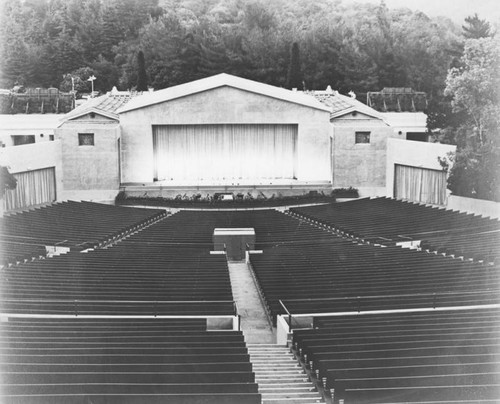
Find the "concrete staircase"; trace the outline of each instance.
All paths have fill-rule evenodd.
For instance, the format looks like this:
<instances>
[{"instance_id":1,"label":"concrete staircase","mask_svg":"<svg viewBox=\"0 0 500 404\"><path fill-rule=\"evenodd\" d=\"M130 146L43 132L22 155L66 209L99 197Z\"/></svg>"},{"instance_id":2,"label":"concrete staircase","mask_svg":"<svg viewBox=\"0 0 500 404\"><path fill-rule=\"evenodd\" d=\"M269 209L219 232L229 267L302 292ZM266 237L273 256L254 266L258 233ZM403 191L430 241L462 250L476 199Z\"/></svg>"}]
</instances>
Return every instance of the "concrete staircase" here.
<instances>
[{"instance_id":1,"label":"concrete staircase","mask_svg":"<svg viewBox=\"0 0 500 404\"><path fill-rule=\"evenodd\" d=\"M324 403L323 399L310 381L308 376L294 356L290 351L288 347L274 344L247 344L248 349L253 368L262 398L262 404L295 404Z\"/></svg>"}]
</instances>

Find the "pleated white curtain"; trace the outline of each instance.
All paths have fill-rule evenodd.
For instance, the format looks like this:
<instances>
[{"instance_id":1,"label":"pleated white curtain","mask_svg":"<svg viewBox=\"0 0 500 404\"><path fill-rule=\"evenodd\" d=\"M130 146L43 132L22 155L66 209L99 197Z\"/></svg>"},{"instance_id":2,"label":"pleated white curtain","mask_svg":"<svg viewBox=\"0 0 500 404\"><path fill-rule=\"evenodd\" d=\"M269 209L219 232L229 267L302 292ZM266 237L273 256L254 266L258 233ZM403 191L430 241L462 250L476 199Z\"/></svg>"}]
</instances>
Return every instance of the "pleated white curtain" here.
<instances>
[{"instance_id":1,"label":"pleated white curtain","mask_svg":"<svg viewBox=\"0 0 500 404\"><path fill-rule=\"evenodd\" d=\"M405 199L417 202L433 204L444 205L446 196L446 185L447 187L446 174L444 171L421 168L402 165L395 165L395 197L401 199Z\"/></svg>"},{"instance_id":2,"label":"pleated white curtain","mask_svg":"<svg viewBox=\"0 0 500 404\"><path fill-rule=\"evenodd\" d=\"M154 154L156 175L157 180L210 180L214 181L260 179L295 178L295 167L297 135L297 125L220 124L222 125L170 125L154 126L153 131Z\"/></svg>"},{"instance_id":3,"label":"pleated white curtain","mask_svg":"<svg viewBox=\"0 0 500 404\"><path fill-rule=\"evenodd\" d=\"M15 190L7 190L4 197L4 207L6 211L16 209L27 207L34 205L56 201L55 167L12 174L17 180L17 184Z\"/></svg>"}]
</instances>

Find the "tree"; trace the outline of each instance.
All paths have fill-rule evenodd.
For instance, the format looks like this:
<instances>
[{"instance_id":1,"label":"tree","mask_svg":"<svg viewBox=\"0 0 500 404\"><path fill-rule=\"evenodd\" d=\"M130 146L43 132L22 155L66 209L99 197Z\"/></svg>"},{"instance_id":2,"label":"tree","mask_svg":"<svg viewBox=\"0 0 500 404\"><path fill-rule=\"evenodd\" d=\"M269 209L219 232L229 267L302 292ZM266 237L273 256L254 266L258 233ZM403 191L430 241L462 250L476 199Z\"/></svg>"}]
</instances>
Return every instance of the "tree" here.
<instances>
[{"instance_id":1,"label":"tree","mask_svg":"<svg viewBox=\"0 0 500 404\"><path fill-rule=\"evenodd\" d=\"M91 93L91 84L87 79L96 73L89 67L81 67L69 73L63 75L63 79L59 85L59 89L66 92L71 91L74 86L76 93Z\"/></svg>"},{"instance_id":2,"label":"tree","mask_svg":"<svg viewBox=\"0 0 500 404\"><path fill-rule=\"evenodd\" d=\"M146 91L148 90L147 81L147 75L146 71L145 64L144 54L142 50L138 52L137 59L138 68L137 79L137 85L136 90L139 91Z\"/></svg>"},{"instance_id":3,"label":"tree","mask_svg":"<svg viewBox=\"0 0 500 404\"><path fill-rule=\"evenodd\" d=\"M469 16L465 18L465 22L467 25L462 25L463 34L466 39L474 39L485 38L491 36L491 28L489 23L485 20L480 19L476 13L474 16Z\"/></svg>"},{"instance_id":4,"label":"tree","mask_svg":"<svg viewBox=\"0 0 500 404\"><path fill-rule=\"evenodd\" d=\"M461 62L462 68L450 68L446 82L445 94L452 97L452 104L453 112L464 114L464 123L456 129L457 151L454 164L448 182L449 189L454 193L459 195L500 201L500 41L495 38L470 39L466 41Z\"/></svg>"},{"instance_id":5,"label":"tree","mask_svg":"<svg viewBox=\"0 0 500 404\"><path fill-rule=\"evenodd\" d=\"M301 69L300 56L299 51L299 47L297 42L293 42L291 49L290 62L288 70L287 81L287 88L290 89L296 88L299 89L303 89L303 77Z\"/></svg>"},{"instance_id":6,"label":"tree","mask_svg":"<svg viewBox=\"0 0 500 404\"><path fill-rule=\"evenodd\" d=\"M452 104L454 112L463 112L468 115L478 144L482 146L488 141L492 141L500 135L496 132L500 129L500 41L493 38L469 39L465 43L464 53L461 60L463 68L450 68L446 82L445 94L452 97Z\"/></svg>"},{"instance_id":7,"label":"tree","mask_svg":"<svg viewBox=\"0 0 500 404\"><path fill-rule=\"evenodd\" d=\"M0 166L0 199L2 199L4 195L6 190L11 190L15 189L17 185L17 181L15 177L9 172L8 168L4 166Z\"/></svg>"}]
</instances>

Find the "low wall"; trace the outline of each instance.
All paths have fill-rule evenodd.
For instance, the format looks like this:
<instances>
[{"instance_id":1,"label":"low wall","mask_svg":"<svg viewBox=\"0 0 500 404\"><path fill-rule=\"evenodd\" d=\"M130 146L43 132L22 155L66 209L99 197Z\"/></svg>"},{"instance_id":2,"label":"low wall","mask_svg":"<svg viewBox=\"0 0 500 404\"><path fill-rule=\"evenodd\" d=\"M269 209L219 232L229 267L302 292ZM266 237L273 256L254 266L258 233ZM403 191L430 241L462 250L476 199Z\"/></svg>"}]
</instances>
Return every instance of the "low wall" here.
<instances>
[{"instance_id":1,"label":"low wall","mask_svg":"<svg viewBox=\"0 0 500 404\"><path fill-rule=\"evenodd\" d=\"M94 202L107 203L114 202L115 199L119 191L111 189L112 190L107 190L63 190L58 193L58 200L88 201Z\"/></svg>"},{"instance_id":2,"label":"low wall","mask_svg":"<svg viewBox=\"0 0 500 404\"><path fill-rule=\"evenodd\" d=\"M397 164L421 168L437 170L441 170L442 168L438 161L438 157L442 158L447 157L448 153L456 151L456 146L436 143L432 143L412 141L396 139L388 139L387 161L386 172L386 196L390 197L394 197L394 188L395 166Z\"/></svg>"},{"instance_id":3,"label":"low wall","mask_svg":"<svg viewBox=\"0 0 500 404\"><path fill-rule=\"evenodd\" d=\"M8 167L11 174L47 168L51 167L55 167L56 183L56 191L57 199L60 200L60 195L63 185L63 183L61 144L59 140L37 143L10 147L0 148L0 157L1 165Z\"/></svg>"},{"instance_id":4,"label":"low wall","mask_svg":"<svg viewBox=\"0 0 500 404\"><path fill-rule=\"evenodd\" d=\"M386 196L386 188L384 187L360 187L356 189L358 189L358 193L360 198L371 197L382 197Z\"/></svg>"},{"instance_id":5,"label":"low wall","mask_svg":"<svg viewBox=\"0 0 500 404\"><path fill-rule=\"evenodd\" d=\"M463 197L452 195L448 197L447 209L457 210L461 212L471 213L485 217L500 219L500 203L491 201Z\"/></svg>"}]
</instances>

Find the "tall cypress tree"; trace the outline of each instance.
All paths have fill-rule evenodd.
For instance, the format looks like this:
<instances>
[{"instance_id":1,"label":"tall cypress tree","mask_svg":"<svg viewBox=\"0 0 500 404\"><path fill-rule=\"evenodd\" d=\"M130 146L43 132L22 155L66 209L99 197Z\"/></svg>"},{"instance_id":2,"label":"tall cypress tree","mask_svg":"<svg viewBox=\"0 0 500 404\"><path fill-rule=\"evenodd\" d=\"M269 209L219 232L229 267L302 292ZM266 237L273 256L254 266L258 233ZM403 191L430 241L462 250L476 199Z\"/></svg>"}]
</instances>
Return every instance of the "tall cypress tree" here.
<instances>
[{"instance_id":1,"label":"tall cypress tree","mask_svg":"<svg viewBox=\"0 0 500 404\"><path fill-rule=\"evenodd\" d=\"M296 88L302 91L303 87L303 77L301 67L298 43L294 42L292 45L291 50L290 62L288 70L287 81L287 88L290 89Z\"/></svg>"},{"instance_id":2,"label":"tall cypress tree","mask_svg":"<svg viewBox=\"0 0 500 404\"><path fill-rule=\"evenodd\" d=\"M142 50L138 52L137 60L138 66L137 86L136 89L138 91L146 91L148 90L147 81L147 76L145 66L145 59Z\"/></svg>"}]
</instances>

